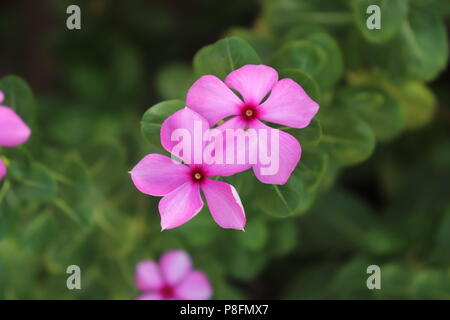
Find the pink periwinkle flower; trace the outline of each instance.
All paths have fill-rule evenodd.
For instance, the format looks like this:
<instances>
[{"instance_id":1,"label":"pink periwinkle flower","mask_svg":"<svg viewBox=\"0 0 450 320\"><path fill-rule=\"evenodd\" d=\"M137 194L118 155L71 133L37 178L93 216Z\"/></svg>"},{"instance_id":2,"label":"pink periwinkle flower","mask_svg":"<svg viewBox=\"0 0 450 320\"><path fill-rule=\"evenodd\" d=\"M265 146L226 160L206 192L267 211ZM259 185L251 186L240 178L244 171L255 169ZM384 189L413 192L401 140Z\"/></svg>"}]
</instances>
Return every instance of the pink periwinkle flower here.
<instances>
[{"instance_id":1,"label":"pink periwinkle flower","mask_svg":"<svg viewBox=\"0 0 450 320\"><path fill-rule=\"evenodd\" d=\"M0 147L12 147L20 145L27 141L31 133L30 129L16 113L14 110L8 107L0 105L0 143ZM2 180L6 174L7 170L6 166L0 158L0 180ZM0 104L4 101L4 95L2 91L0 91Z\"/></svg>"},{"instance_id":2,"label":"pink periwinkle flower","mask_svg":"<svg viewBox=\"0 0 450 320\"><path fill-rule=\"evenodd\" d=\"M236 160L230 164L220 164L216 163L210 164L202 158L198 165L187 155L180 155L186 165L160 154L148 154L131 170L131 178L137 189L142 192L154 196L163 196L159 203L159 210L161 217L161 226L163 230L178 227L191 219L202 209L203 205L200 189L204 194L208 207L215 222L223 228L243 230L246 222L245 212L238 194L234 187L227 183L210 179L216 176L229 176L248 169L250 166L246 164L238 164ZM183 108L167 118L163 123L160 131L161 145L172 154L178 143L173 140L174 133L181 129L189 133L189 138L194 140L196 136L194 132L199 123L202 130L202 136L207 135L210 130L208 122L194 111L188 108ZM196 144L193 140L191 145L193 150ZM204 153L199 157L205 157ZM206 144L205 140L200 143Z\"/></svg>"},{"instance_id":3,"label":"pink periwinkle flower","mask_svg":"<svg viewBox=\"0 0 450 320\"><path fill-rule=\"evenodd\" d=\"M186 106L194 110L207 119L211 127L231 116L220 128L229 128L242 129L249 128L258 130L262 129L267 130L269 137L274 129L279 131L279 164L280 170L270 175L262 174L261 170L264 165L260 162L253 165L253 170L256 176L261 182L271 184L285 184L300 160L301 154L301 147L299 142L291 135L265 125L262 120L295 128L304 128L309 125L312 119L318 111L319 105L308 96L301 86L291 79L287 78L279 80L277 70L265 65L246 65L228 74L224 82L215 76L209 75L202 76L192 85L187 94ZM270 141L267 141L267 149L270 150ZM235 94L232 89L238 92L242 98Z\"/></svg>"},{"instance_id":4,"label":"pink periwinkle flower","mask_svg":"<svg viewBox=\"0 0 450 320\"><path fill-rule=\"evenodd\" d=\"M137 298L140 300L206 300L210 298L212 294L212 289L209 280L203 272L192 269L192 263L190 258L184 251L178 250L173 250L165 253L160 259L159 263L149 260L142 261L137 265L136 272L136 287L144 293Z\"/></svg>"}]
</instances>

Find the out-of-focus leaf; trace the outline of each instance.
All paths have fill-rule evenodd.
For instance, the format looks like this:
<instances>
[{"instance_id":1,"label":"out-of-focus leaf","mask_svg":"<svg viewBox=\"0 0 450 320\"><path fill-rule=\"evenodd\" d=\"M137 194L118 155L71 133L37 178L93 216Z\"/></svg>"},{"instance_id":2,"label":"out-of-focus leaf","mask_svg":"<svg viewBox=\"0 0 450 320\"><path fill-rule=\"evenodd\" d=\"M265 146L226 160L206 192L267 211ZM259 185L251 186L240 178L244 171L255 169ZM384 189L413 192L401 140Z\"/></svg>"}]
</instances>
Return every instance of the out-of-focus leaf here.
<instances>
[{"instance_id":1,"label":"out-of-focus leaf","mask_svg":"<svg viewBox=\"0 0 450 320\"><path fill-rule=\"evenodd\" d=\"M360 116L372 129L377 139L384 140L390 139L399 134L404 127L405 123L405 117L404 110L398 102L389 94L383 90L378 88L366 86L360 87L347 87L341 90L338 94L337 102L345 108L347 108L348 112Z\"/></svg>"},{"instance_id":2,"label":"out-of-focus leaf","mask_svg":"<svg viewBox=\"0 0 450 320\"><path fill-rule=\"evenodd\" d=\"M439 72L445 68L448 58L448 46L446 29L441 18L430 11L423 8L419 8L412 6L409 14L408 23L403 24L401 30L401 38L403 42L403 46L401 50L403 62L408 73L420 80L431 80L437 76Z\"/></svg>"},{"instance_id":3,"label":"out-of-focus leaf","mask_svg":"<svg viewBox=\"0 0 450 320\"><path fill-rule=\"evenodd\" d=\"M367 288L367 278L371 275L367 273L367 267L374 264L377 264L376 261L371 261L366 258L362 257L360 258L355 258L341 267L337 272L332 283L332 291L337 299L353 299L357 300L362 299L371 299L373 292Z\"/></svg>"},{"instance_id":4,"label":"out-of-focus leaf","mask_svg":"<svg viewBox=\"0 0 450 320\"><path fill-rule=\"evenodd\" d=\"M402 24L406 21L408 10L408 1L402 0L354 0L351 2L356 24L363 35L366 39L372 42L383 42L388 40L394 36L399 30ZM372 5L377 5L380 9L380 29L369 29L366 24L368 20L374 13L367 13L367 9Z\"/></svg>"},{"instance_id":5,"label":"out-of-focus leaf","mask_svg":"<svg viewBox=\"0 0 450 320\"><path fill-rule=\"evenodd\" d=\"M194 58L193 64L196 75L199 76L209 74L214 75L222 79L224 79L230 72L248 64L259 64L261 63L260 59L254 49L244 40L237 37L228 38L222 39L211 45L205 47L198 51Z\"/></svg>"},{"instance_id":6,"label":"out-of-focus leaf","mask_svg":"<svg viewBox=\"0 0 450 320\"><path fill-rule=\"evenodd\" d=\"M361 162L367 159L373 152L375 145L375 137L371 128L362 120L350 113L339 110L331 111L319 113L319 119L322 126L323 132L320 145L329 153L330 159L338 165L345 166L353 165Z\"/></svg>"},{"instance_id":7,"label":"out-of-focus leaf","mask_svg":"<svg viewBox=\"0 0 450 320\"><path fill-rule=\"evenodd\" d=\"M277 68L281 70L284 69L298 69L316 80L319 73L325 68L327 61L327 56L325 51L319 46L311 41L305 40L298 40L289 42L279 49L274 55L272 59L272 64Z\"/></svg>"}]
</instances>

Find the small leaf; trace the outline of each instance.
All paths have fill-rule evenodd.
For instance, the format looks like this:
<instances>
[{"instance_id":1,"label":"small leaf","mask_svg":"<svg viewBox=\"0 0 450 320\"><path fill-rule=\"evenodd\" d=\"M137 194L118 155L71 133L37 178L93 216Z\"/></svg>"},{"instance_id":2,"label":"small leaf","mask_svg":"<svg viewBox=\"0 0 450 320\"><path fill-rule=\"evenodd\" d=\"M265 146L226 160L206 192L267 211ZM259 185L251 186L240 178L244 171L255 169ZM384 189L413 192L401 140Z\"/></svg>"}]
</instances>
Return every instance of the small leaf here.
<instances>
[{"instance_id":1,"label":"small leaf","mask_svg":"<svg viewBox=\"0 0 450 320\"><path fill-rule=\"evenodd\" d=\"M157 148L161 148L160 139L160 132L161 126L164 120L169 116L178 110L186 106L183 100L167 100L159 103L149 108L144 114L141 123L141 129L145 137L153 146Z\"/></svg>"},{"instance_id":2,"label":"small leaf","mask_svg":"<svg viewBox=\"0 0 450 320\"><path fill-rule=\"evenodd\" d=\"M346 87L337 93L337 103L347 109L349 113L355 114L361 117L372 129L377 139L383 140L387 140L392 138L399 134L405 125L405 117L404 110L400 104L392 96L382 89L368 86L361 86L359 87Z\"/></svg>"},{"instance_id":3,"label":"small leaf","mask_svg":"<svg viewBox=\"0 0 450 320\"><path fill-rule=\"evenodd\" d=\"M367 159L372 154L375 147L375 139L374 134L370 127L362 120L353 115L341 110L337 110L334 112L323 112L319 114L319 119L323 128L323 132L320 146L324 148L329 154L332 161L341 166L347 166L359 163Z\"/></svg>"},{"instance_id":4,"label":"small leaf","mask_svg":"<svg viewBox=\"0 0 450 320\"><path fill-rule=\"evenodd\" d=\"M16 76L12 75L4 77L0 81L0 90L5 94L5 99L2 105L8 106L15 110L26 123L31 126L34 122L35 112L35 99L32 91L28 84L23 80Z\"/></svg>"},{"instance_id":5,"label":"small leaf","mask_svg":"<svg viewBox=\"0 0 450 320\"><path fill-rule=\"evenodd\" d=\"M195 55L193 64L196 75L199 76L209 74L214 75L222 79L224 79L230 72L248 64L260 64L261 62L257 54L251 46L245 40L235 37L222 39L211 45L204 47Z\"/></svg>"},{"instance_id":6,"label":"small leaf","mask_svg":"<svg viewBox=\"0 0 450 320\"><path fill-rule=\"evenodd\" d=\"M407 19L408 9L408 1L402 0L353 0L351 3L357 27L366 39L372 42L383 42L390 39L399 31L402 24ZM372 5L376 5L380 8L380 12L379 16L380 20L380 29L369 29L367 25L368 19L375 14L373 12L367 14L367 9Z\"/></svg>"}]
</instances>

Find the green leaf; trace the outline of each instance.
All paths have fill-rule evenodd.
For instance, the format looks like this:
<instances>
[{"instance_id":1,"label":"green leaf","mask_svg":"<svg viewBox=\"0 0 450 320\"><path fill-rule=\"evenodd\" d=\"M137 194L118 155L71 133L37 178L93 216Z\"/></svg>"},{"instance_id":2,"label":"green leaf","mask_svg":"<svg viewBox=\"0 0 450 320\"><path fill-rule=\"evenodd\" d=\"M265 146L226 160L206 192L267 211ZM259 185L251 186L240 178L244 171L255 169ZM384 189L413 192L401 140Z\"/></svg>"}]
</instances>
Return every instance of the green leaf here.
<instances>
[{"instance_id":1,"label":"green leaf","mask_svg":"<svg viewBox=\"0 0 450 320\"><path fill-rule=\"evenodd\" d=\"M32 91L28 84L19 77L12 75L4 77L0 81L0 90L4 92L5 99L2 105L8 106L15 110L26 123L31 126L34 122L35 114L35 99Z\"/></svg>"},{"instance_id":2,"label":"green leaf","mask_svg":"<svg viewBox=\"0 0 450 320\"><path fill-rule=\"evenodd\" d=\"M317 45L325 52L326 56L326 60L325 64L318 74L317 73L316 79L321 88L324 90L328 89L337 83L340 79L343 73L343 59L341 51L336 41L332 37L325 33L315 33L307 36L305 39L310 41Z\"/></svg>"},{"instance_id":3,"label":"green leaf","mask_svg":"<svg viewBox=\"0 0 450 320\"><path fill-rule=\"evenodd\" d=\"M351 3L357 27L358 27L362 34L368 41L375 42L383 42L392 38L399 30L403 22L406 20L408 12L408 1L404 0L353 0ZM366 24L369 18L375 14L373 13L367 13L367 8L372 5L377 5L380 9L380 29L369 29Z\"/></svg>"},{"instance_id":4,"label":"green leaf","mask_svg":"<svg viewBox=\"0 0 450 320\"><path fill-rule=\"evenodd\" d=\"M301 26L302 27L319 26L327 29L331 31L336 31L352 22L352 17L346 6L346 1L326 0L319 1L315 0L287 1L273 0L269 0L264 3L263 17L269 28L276 36L282 36L292 28Z\"/></svg>"},{"instance_id":5,"label":"green leaf","mask_svg":"<svg viewBox=\"0 0 450 320\"><path fill-rule=\"evenodd\" d=\"M268 62L273 53L275 49L272 39L268 39L265 35L256 31L249 29L237 27L238 28L233 28L227 33L227 37L238 37L248 42L255 50L261 58L262 62Z\"/></svg>"},{"instance_id":6,"label":"green leaf","mask_svg":"<svg viewBox=\"0 0 450 320\"><path fill-rule=\"evenodd\" d=\"M274 55L272 59L272 64L278 69L299 69L316 80L316 76L323 70L326 64L327 60L326 52L319 46L310 41L304 40L298 40L289 42L279 49Z\"/></svg>"},{"instance_id":7,"label":"green leaf","mask_svg":"<svg viewBox=\"0 0 450 320\"><path fill-rule=\"evenodd\" d=\"M292 69L284 69L279 72L280 79L285 78L289 78L293 80L299 84L305 91L315 102L320 103L320 89L316 81L306 73L298 69L290 68Z\"/></svg>"},{"instance_id":8,"label":"green leaf","mask_svg":"<svg viewBox=\"0 0 450 320\"><path fill-rule=\"evenodd\" d=\"M366 248L368 234L380 229L380 226L375 216L369 206L351 193L338 190L322 194L320 199L306 214L301 217L300 224L302 227L302 238L301 247L305 252L310 251L317 253L334 255L347 252L353 251L357 249Z\"/></svg>"},{"instance_id":9,"label":"green leaf","mask_svg":"<svg viewBox=\"0 0 450 320\"><path fill-rule=\"evenodd\" d=\"M250 195L250 199L246 200L247 195L244 194L244 199L243 203L251 203L255 205L257 209L275 217L286 217L306 211L312 204L315 198L317 189L326 170L328 163L328 158L325 153L318 151L309 151L303 153L299 164L293 172L285 185L271 185L254 182L255 177L252 175L246 178L250 180L246 185L251 185L255 192ZM251 199L255 193L260 195L258 202L256 203ZM249 187L239 186L239 190Z\"/></svg>"},{"instance_id":10,"label":"green leaf","mask_svg":"<svg viewBox=\"0 0 450 320\"><path fill-rule=\"evenodd\" d=\"M145 137L153 146L157 148L161 148L160 141L160 132L161 126L163 122L166 118L172 114L185 106L184 101L180 100L167 100L159 103L151 107L145 112L141 121L141 129Z\"/></svg>"},{"instance_id":11,"label":"green leaf","mask_svg":"<svg viewBox=\"0 0 450 320\"><path fill-rule=\"evenodd\" d=\"M230 72L248 64L260 64L261 62L257 54L254 50L245 40L236 37L232 37L219 40L211 45L204 47L195 55L193 63L195 72L197 76L209 74L214 75L222 79L224 79Z\"/></svg>"},{"instance_id":12,"label":"green leaf","mask_svg":"<svg viewBox=\"0 0 450 320\"><path fill-rule=\"evenodd\" d=\"M391 139L399 134L405 126L405 112L401 105L389 94L384 90L379 88L368 86L361 86L359 87L347 87L341 90L337 94L337 102L351 113L358 115L370 126L374 133L376 138L382 140L386 140Z\"/></svg>"},{"instance_id":13,"label":"green leaf","mask_svg":"<svg viewBox=\"0 0 450 320\"><path fill-rule=\"evenodd\" d=\"M436 99L432 91L422 83L415 81L409 81L401 85L386 84L385 87L391 95L397 99L404 110L406 119L406 126L411 129L416 129L422 127L431 121L435 112L437 104Z\"/></svg>"},{"instance_id":14,"label":"green leaf","mask_svg":"<svg viewBox=\"0 0 450 320\"><path fill-rule=\"evenodd\" d=\"M408 73L412 76L420 80L424 80L428 81L434 79L440 71L444 70L448 59L448 46L447 35L444 23L440 17L428 10L421 8L411 7L408 21L403 24L401 31L402 46L400 49L402 54L401 59Z\"/></svg>"},{"instance_id":15,"label":"green leaf","mask_svg":"<svg viewBox=\"0 0 450 320\"><path fill-rule=\"evenodd\" d=\"M373 292L367 288L366 282L369 275L367 272L367 267L376 263L366 258L355 258L341 267L338 271L332 283L332 291L336 299L371 299Z\"/></svg>"},{"instance_id":16,"label":"green leaf","mask_svg":"<svg viewBox=\"0 0 450 320\"><path fill-rule=\"evenodd\" d=\"M278 128L292 135L298 139L301 144L302 149L311 149L317 146L321 140L322 134L322 128L318 119L314 118L311 122L306 128L300 129L288 127L284 127Z\"/></svg>"},{"instance_id":17,"label":"green leaf","mask_svg":"<svg viewBox=\"0 0 450 320\"><path fill-rule=\"evenodd\" d=\"M337 110L334 112L330 112L332 110L327 110L328 112L320 112L319 117L323 131L320 146L329 153L331 160L338 165L343 166L355 165L367 159L373 152L375 145L375 137L373 131L365 122L354 115L342 110Z\"/></svg>"}]
</instances>

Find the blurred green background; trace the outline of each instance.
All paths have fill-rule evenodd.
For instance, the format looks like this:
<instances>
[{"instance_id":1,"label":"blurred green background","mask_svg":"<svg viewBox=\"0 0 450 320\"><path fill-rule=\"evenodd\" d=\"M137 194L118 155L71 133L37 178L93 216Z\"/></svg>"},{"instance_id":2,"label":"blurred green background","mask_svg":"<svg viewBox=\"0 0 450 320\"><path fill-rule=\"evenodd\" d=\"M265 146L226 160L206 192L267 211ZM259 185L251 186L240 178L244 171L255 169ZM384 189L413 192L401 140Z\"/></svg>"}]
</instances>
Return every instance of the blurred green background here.
<instances>
[{"instance_id":1,"label":"blurred green background","mask_svg":"<svg viewBox=\"0 0 450 320\"><path fill-rule=\"evenodd\" d=\"M139 260L155 259L167 249L184 248L192 257L196 268L206 271L213 285L215 299L450 299L450 75L447 69L450 2L446 0L298 0L195 1L177 0L16 1L10 0L0 4L0 87L7 95L6 104L14 108L33 129L32 138L23 147L0 150L0 155L9 165L8 177L0 183L0 299L133 299L138 293L134 285L134 267ZM293 78L322 106L316 120L305 130L288 129L302 142L303 158L287 185L278 187L259 184L250 172L227 178L238 190L245 208L248 222L245 233L218 228L205 208L194 220L175 230L160 232L156 198L140 194L134 187L127 172L146 154L160 151L159 136L149 128L163 120L157 115L182 107L187 88L202 74L214 74L222 78L232 70L223 60L231 58L236 68L249 63L263 63L275 67L283 77ZM82 12L82 30L69 32L66 27L66 7L78 3ZM82 290L66 289L66 267L75 264L82 268ZM369 4L380 4L382 30L369 31L365 26ZM368 265L380 265L382 290L367 290ZM7 98L13 92L18 99Z\"/></svg>"}]
</instances>

